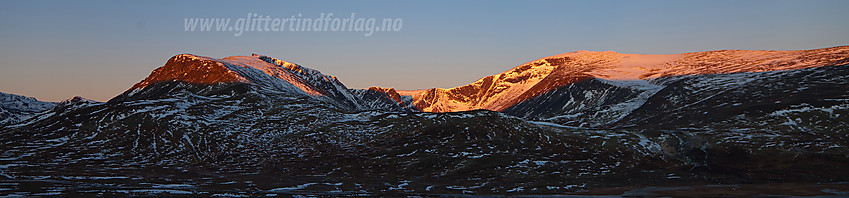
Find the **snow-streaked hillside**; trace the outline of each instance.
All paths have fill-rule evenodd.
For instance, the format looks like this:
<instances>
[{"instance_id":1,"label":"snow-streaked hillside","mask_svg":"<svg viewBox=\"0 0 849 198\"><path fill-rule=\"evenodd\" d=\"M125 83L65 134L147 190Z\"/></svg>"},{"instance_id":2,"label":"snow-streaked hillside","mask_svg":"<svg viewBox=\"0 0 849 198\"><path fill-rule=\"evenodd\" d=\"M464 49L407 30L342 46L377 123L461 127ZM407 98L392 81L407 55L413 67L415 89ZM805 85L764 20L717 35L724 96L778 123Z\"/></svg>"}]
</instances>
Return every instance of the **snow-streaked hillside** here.
<instances>
[{"instance_id":1,"label":"snow-streaked hillside","mask_svg":"<svg viewBox=\"0 0 849 198\"><path fill-rule=\"evenodd\" d=\"M57 105L56 103L39 101L35 98L0 92L0 127L20 122L28 119L39 113L50 109Z\"/></svg>"}]
</instances>

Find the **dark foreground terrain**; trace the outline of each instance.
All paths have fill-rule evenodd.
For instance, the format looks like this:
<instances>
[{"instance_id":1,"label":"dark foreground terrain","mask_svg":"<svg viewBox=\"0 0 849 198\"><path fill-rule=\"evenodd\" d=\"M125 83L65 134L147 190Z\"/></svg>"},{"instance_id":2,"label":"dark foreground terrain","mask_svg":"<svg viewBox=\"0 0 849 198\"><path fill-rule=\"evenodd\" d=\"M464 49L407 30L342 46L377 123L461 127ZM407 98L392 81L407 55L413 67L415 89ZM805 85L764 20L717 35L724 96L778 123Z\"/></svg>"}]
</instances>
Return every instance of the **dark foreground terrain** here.
<instances>
[{"instance_id":1,"label":"dark foreground terrain","mask_svg":"<svg viewBox=\"0 0 849 198\"><path fill-rule=\"evenodd\" d=\"M720 195L846 195L849 178L849 154L846 132L820 123L807 123L806 120L824 120L816 116L837 116L838 121L848 114L847 110L791 112L781 118L799 121L796 125L761 125L757 122L739 122L735 125L651 129L634 126L611 129L574 128L545 122L528 121L501 113L484 110L452 113L383 112L376 111L344 112L322 106L304 98L275 94L244 84L193 85L176 82L151 86L150 91L168 87L167 92L148 95L143 99L99 103L80 99L61 103L51 111L23 124L3 128L0 147L2 151L0 193L8 195L177 195L188 194L236 196L311 194L332 196L355 195L540 195L563 194L636 195L696 195L705 193ZM815 126L797 130L783 128ZM833 127L844 127L843 120Z\"/></svg>"}]
</instances>

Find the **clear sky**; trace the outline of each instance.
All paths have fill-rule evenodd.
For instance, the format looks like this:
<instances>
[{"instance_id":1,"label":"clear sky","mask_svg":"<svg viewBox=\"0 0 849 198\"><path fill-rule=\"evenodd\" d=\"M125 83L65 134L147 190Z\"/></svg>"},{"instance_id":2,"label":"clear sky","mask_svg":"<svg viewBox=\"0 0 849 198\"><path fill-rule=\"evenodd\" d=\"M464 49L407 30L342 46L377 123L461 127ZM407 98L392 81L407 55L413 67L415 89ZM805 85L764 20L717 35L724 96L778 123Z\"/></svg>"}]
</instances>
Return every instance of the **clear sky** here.
<instances>
[{"instance_id":1,"label":"clear sky","mask_svg":"<svg viewBox=\"0 0 849 198\"><path fill-rule=\"evenodd\" d=\"M802 0L696 1L474 1L258 1L241 2L180 1L0 1L0 92L19 94L57 102L77 95L103 102L125 91L175 54L188 53L217 58L236 55L264 54L310 67L335 76L351 88L366 88L370 86L394 87L400 89L448 88L466 84L485 76L495 74L537 58L578 50L615 51L622 53L663 54L726 49L807 49L849 45L849 1ZM193 32L185 30L184 19L197 17L244 18L249 12L282 19L301 13L304 18L317 18L322 13L331 13L344 18L354 12L357 17L400 18L404 22L398 32L377 32L367 37L361 32L246 32L237 37L233 32Z\"/></svg>"}]
</instances>

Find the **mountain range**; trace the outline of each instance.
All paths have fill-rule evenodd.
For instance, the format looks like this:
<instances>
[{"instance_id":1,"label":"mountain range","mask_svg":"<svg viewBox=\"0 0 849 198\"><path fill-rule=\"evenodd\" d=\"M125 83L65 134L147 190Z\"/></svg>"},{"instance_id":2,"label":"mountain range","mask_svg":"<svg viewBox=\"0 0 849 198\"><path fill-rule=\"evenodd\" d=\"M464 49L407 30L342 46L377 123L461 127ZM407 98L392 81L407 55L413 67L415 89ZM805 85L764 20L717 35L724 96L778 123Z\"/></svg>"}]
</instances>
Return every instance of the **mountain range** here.
<instances>
[{"instance_id":1,"label":"mountain range","mask_svg":"<svg viewBox=\"0 0 849 198\"><path fill-rule=\"evenodd\" d=\"M725 50L666 55L622 54L610 51L602 52L580 51L547 57L526 63L499 74L485 77L470 84L454 88L446 89L435 88L426 90L402 91L401 94L413 96L413 103L417 109L428 112L450 112L483 109L504 112L508 114L527 118L550 121L571 126L585 126L592 127L608 125L618 121L642 105L657 92L678 81L699 76L705 81L713 81L705 75L762 72L803 69L817 67L849 64L846 58L849 53L849 47L834 47L822 49L794 51L763 51Z\"/></svg>"},{"instance_id":2,"label":"mountain range","mask_svg":"<svg viewBox=\"0 0 849 198\"><path fill-rule=\"evenodd\" d=\"M538 59L463 86L448 89L404 90L378 87L351 89L334 77L303 66L263 55L235 56L219 59L188 54L176 55L125 92L103 103L76 97L56 104L10 94L0 94L0 178L14 186L0 189L0 193L26 195L60 191L91 195L126 195L175 194L228 195L321 194L329 196L374 195L505 194L554 194L592 192L630 186L799 183L836 183L849 181L845 168L849 165L849 45L811 50L783 51L724 50L664 55L622 54L614 52L577 51Z\"/></svg>"}]
</instances>

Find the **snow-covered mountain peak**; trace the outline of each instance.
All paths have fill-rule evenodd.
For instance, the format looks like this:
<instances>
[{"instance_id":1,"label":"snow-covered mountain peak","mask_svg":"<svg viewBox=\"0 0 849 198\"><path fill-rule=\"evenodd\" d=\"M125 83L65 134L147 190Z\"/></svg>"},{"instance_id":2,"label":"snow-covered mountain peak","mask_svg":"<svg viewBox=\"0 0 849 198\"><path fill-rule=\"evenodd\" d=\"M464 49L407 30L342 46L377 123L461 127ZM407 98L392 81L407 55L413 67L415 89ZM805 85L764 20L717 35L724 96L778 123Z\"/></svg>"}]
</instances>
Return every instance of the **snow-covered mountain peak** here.
<instances>
[{"instance_id":1,"label":"snow-covered mountain peak","mask_svg":"<svg viewBox=\"0 0 849 198\"><path fill-rule=\"evenodd\" d=\"M313 97L317 100L325 102L350 110L367 110L372 108L365 104L366 102L356 96L334 76L326 75L318 71L294 63L263 55L253 54L249 56L232 56L219 59L188 54L181 54L173 57L163 66L155 70L144 80L138 83L118 98L134 98L135 94L143 92L142 89L150 85L161 82L169 82L173 81L194 84L239 83L246 83L258 86L269 90ZM393 101L400 97L392 97ZM387 94L394 95L389 92L383 91Z\"/></svg>"},{"instance_id":2,"label":"snow-covered mountain peak","mask_svg":"<svg viewBox=\"0 0 849 198\"><path fill-rule=\"evenodd\" d=\"M722 50L676 54L655 55L651 54L624 54L611 51L598 52L582 50L541 58L519 66L513 69L529 67L526 65L565 66L559 69L568 72L582 72L597 78L609 80L645 80L667 76L711 74L743 72L756 72L797 69L839 64L846 61L849 56L849 46L841 46L828 48L808 50L790 50L786 51L770 50Z\"/></svg>"},{"instance_id":3,"label":"snow-covered mountain peak","mask_svg":"<svg viewBox=\"0 0 849 198\"><path fill-rule=\"evenodd\" d=\"M53 107L53 111L65 111L61 109L69 109L67 108L74 109L81 108L94 105L103 104L103 102L100 102L89 99L79 96L74 96L74 97L64 100L58 103L57 103L55 107Z\"/></svg>"},{"instance_id":4,"label":"snow-covered mountain peak","mask_svg":"<svg viewBox=\"0 0 849 198\"><path fill-rule=\"evenodd\" d=\"M448 89L437 88L417 91L403 91L399 93L412 96L416 107L423 111L434 112L445 112L484 109L500 111L525 100L558 88L569 85L575 82L592 78L610 81L615 81L644 84L650 81L659 85L673 81L678 77L709 74L720 74L742 72L757 72L798 69L845 64L849 63L849 46L842 46L822 49L788 51L756 50L722 50L690 53L658 55L640 54L624 54L611 51L598 52L582 50L541 58L515 67L502 73L482 78L470 84Z\"/></svg>"},{"instance_id":5,"label":"snow-covered mountain peak","mask_svg":"<svg viewBox=\"0 0 849 198\"><path fill-rule=\"evenodd\" d=\"M85 98L81 96L75 96L73 97L62 101L59 103L75 103L79 102L92 103L97 103L99 102L89 99Z\"/></svg>"},{"instance_id":6,"label":"snow-covered mountain peak","mask_svg":"<svg viewBox=\"0 0 849 198\"><path fill-rule=\"evenodd\" d=\"M233 56L219 59L189 54L181 54L173 57L163 66L155 70L144 80L135 85L130 89L139 89L155 83L166 81L177 81L200 84L227 83L236 82L251 83L287 91L298 91L312 95L324 95L323 93L307 83L304 77L308 75L320 74L319 72L307 69L295 64L261 55L245 56Z\"/></svg>"},{"instance_id":7,"label":"snow-covered mountain peak","mask_svg":"<svg viewBox=\"0 0 849 198\"><path fill-rule=\"evenodd\" d=\"M0 92L0 128L6 125L14 124L28 119L39 113L51 109L58 104L54 102L46 102L37 100L36 98Z\"/></svg>"}]
</instances>

